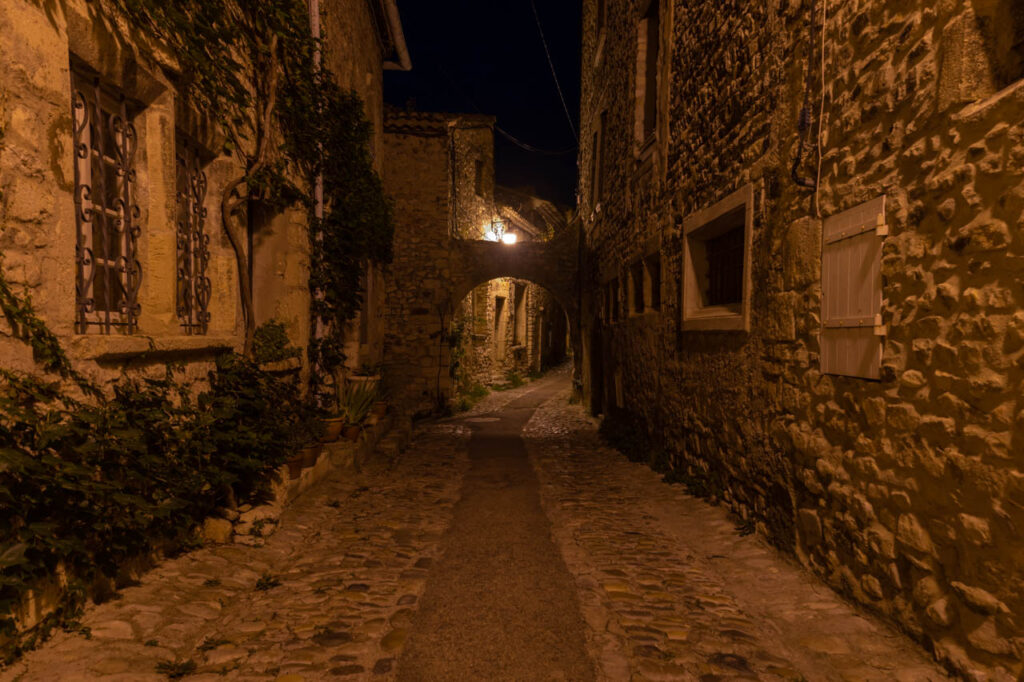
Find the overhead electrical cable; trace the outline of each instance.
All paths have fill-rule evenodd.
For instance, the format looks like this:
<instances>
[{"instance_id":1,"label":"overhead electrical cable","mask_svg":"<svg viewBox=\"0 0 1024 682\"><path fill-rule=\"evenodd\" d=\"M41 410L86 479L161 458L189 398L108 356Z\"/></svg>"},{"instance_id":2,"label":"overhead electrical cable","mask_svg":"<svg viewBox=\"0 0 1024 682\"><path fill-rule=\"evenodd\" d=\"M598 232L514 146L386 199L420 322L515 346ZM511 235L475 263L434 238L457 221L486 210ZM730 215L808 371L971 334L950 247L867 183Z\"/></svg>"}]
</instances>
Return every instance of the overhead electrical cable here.
<instances>
[{"instance_id":1,"label":"overhead electrical cable","mask_svg":"<svg viewBox=\"0 0 1024 682\"><path fill-rule=\"evenodd\" d=\"M555 68L545 36L543 30L539 15L536 8L535 1L531 0L531 6L547 59L565 114L574 138L578 142L579 138L574 124L563 92Z\"/></svg>"},{"instance_id":2,"label":"overhead electrical cable","mask_svg":"<svg viewBox=\"0 0 1024 682\"><path fill-rule=\"evenodd\" d=\"M528 152L554 156L563 155L576 151L579 147L575 144L560 150L550 150L541 148L522 141L495 123L494 128L498 133L517 146ZM436 67L449 82L466 100L479 114L486 115L474 100L442 66Z\"/></svg>"}]
</instances>

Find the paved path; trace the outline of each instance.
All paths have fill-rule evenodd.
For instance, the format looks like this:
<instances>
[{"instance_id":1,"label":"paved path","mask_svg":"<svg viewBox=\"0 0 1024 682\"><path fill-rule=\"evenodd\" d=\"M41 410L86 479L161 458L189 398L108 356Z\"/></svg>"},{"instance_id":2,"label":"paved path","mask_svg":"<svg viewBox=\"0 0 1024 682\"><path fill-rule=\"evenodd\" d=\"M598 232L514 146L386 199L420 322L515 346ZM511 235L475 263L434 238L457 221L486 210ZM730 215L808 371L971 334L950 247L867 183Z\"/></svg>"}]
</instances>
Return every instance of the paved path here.
<instances>
[{"instance_id":1,"label":"paved path","mask_svg":"<svg viewBox=\"0 0 1024 682\"><path fill-rule=\"evenodd\" d=\"M0 682L104 680L157 681L188 670L187 681L442 680L864 680L920 682L945 678L912 643L855 610L753 536L740 537L721 508L710 507L600 444L592 421L568 402L565 376L490 397L463 418L420 428L410 447L393 466L381 462L358 474L338 475L307 494L283 516L280 528L262 547L213 546L164 563L116 600L90 609L83 620L93 637L63 633L0 674Z\"/></svg>"},{"instance_id":2,"label":"paved path","mask_svg":"<svg viewBox=\"0 0 1024 682\"><path fill-rule=\"evenodd\" d=\"M551 526L541 507L538 483L520 433L536 408L563 387L563 382L548 379L493 417L466 418L474 431L469 447L472 466L465 479L453 523L443 545L442 559L434 566L413 630L411 641L399 663L399 681L437 680L592 680L595 676L584 646L584 626L571 577L551 539Z\"/></svg>"}]
</instances>

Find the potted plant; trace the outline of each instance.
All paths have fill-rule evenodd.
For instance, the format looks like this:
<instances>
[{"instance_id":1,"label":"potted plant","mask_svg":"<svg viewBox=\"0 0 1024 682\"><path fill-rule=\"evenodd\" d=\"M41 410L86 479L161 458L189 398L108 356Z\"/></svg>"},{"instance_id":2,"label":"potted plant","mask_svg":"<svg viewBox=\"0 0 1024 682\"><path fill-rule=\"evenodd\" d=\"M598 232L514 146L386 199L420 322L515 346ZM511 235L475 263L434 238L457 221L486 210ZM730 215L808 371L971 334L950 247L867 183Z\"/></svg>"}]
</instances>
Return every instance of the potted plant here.
<instances>
[{"instance_id":1,"label":"potted plant","mask_svg":"<svg viewBox=\"0 0 1024 682\"><path fill-rule=\"evenodd\" d=\"M353 441L357 439L363 422L369 413L378 395L377 381L345 382L339 393L338 402L340 414L344 415L345 427L345 437Z\"/></svg>"},{"instance_id":2,"label":"potted plant","mask_svg":"<svg viewBox=\"0 0 1024 682\"><path fill-rule=\"evenodd\" d=\"M321 441L324 429L321 412L313 408L308 408L301 411L292 424L292 441L295 454L288 461L290 476L296 479L295 460L298 460L298 468L308 468L314 466L323 448Z\"/></svg>"},{"instance_id":3,"label":"potted plant","mask_svg":"<svg viewBox=\"0 0 1024 682\"><path fill-rule=\"evenodd\" d=\"M337 441L341 434L344 428L346 419L344 414L334 414L323 419L323 428L324 432L320 442L327 443L331 443Z\"/></svg>"}]
</instances>

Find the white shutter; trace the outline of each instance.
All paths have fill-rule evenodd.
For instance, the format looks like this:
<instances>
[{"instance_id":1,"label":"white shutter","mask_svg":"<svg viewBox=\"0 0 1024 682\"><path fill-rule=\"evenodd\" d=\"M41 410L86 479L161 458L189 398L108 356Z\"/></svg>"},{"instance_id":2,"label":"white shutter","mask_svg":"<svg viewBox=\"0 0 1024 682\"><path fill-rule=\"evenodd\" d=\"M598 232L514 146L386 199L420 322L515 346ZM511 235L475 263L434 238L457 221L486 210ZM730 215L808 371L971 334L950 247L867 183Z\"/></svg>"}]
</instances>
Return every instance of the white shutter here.
<instances>
[{"instance_id":1,"label":"white shutter","mask_svg":"<svg viewBox=\"0 0 1024 682\"><path fill-rule=\"evenodd\" d=\"M826 219L823 231L821 363L823 373L874 379L879 379L882 353L882 329L881 312L882 294L880 264L883 238L886 234L885 219L885 196L873 200Z\"/></svg>"}]
</instances>

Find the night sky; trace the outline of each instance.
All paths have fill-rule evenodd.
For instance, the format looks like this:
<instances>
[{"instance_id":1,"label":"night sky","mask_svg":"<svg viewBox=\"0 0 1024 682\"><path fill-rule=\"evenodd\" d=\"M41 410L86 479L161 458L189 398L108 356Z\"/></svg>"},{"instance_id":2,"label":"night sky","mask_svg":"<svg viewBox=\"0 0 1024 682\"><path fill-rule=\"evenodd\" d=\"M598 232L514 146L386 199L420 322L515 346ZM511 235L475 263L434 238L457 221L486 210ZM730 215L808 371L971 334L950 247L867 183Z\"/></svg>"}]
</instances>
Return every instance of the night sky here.
<instances>
[{"instance_id":1,"label":"night sky","mask_svg":"<svg viewBox=\"0 0 1024 682\"><path fill-rule=\"evenodd\" d=\"M385 101L401 107L414 100L416 110L487 114L497 116L497 126L526 145L559 154L528 152L495 130L496 182L506 186L525 189L568 208L575 206L577 141L568 122L544 50L530 0L399 0L399 7L413 66L411 73L385 71ZM580 0L534 0L572 120L578 133L580 64Z\"/></svg>"}]
</instances>

